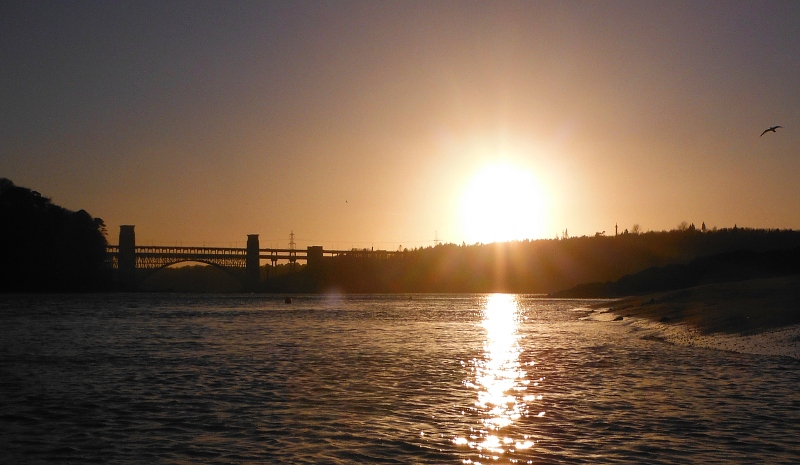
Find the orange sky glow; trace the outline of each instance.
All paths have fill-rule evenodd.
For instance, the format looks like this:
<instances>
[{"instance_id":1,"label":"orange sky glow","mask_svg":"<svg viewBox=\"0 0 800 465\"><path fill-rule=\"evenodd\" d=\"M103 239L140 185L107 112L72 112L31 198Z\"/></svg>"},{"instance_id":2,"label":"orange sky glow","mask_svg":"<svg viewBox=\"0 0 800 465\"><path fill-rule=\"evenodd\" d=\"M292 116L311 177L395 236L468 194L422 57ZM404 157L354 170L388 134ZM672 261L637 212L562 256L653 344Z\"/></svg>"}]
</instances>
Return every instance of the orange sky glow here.
<instances>
[{"instance_id":1,"label":"orange sky glow","mask_svg":"<svg viewBox=\"0 0 800 465\"><path fill-rule=\"evenodd\" d=\"M138 244L244 246L248 234L260 234L261 247L286 247L293 230L298 247L398 249L431 246L435 239L461 244L499 240L554 238L566 230L573 236L628 229L638 223L644 231L672 229L682 221L719 227L800 228L800 2L164 2L6 2L0 8L0 101L0 176L36 190L66 208L83 209L106 220L110 243L116 243L120 224L135 224ZM758 134L774 124L784 126L775 133Z\"/></svg>"}]
</instances>

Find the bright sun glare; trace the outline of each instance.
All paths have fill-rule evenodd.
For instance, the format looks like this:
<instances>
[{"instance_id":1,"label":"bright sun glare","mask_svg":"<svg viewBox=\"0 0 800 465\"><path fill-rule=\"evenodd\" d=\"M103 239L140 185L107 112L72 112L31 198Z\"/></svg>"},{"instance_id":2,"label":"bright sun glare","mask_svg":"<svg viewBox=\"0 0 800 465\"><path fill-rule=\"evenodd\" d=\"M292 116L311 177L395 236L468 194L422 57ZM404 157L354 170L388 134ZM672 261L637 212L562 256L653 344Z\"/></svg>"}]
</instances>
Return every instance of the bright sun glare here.
<instances>
[{"instance_id":1,"label":"bright sun glare","mask_svg":"<svg viewBox=\"0 0 800 465\"><path fill-rule=\"evenodd\" d=\"M533 174L520 166L504 163L487 166L476 174L466 188L461 199L461 215L462 231L468 243L480 242L485 243L536 238L542 237L545 230L544 196Z\"/></svg>"}]
</instances>

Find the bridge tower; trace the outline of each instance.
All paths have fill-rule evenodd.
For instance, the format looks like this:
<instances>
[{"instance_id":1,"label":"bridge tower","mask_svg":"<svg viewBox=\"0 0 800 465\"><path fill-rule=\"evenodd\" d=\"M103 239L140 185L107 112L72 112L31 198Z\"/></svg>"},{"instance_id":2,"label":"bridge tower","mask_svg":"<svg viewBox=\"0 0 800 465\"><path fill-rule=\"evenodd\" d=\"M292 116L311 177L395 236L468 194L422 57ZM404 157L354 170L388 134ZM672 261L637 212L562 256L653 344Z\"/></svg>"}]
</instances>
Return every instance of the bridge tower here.
<instances>
[{"instance_id":1,"label":"bridge tower","mask_svg":"<svg viewBox=\"0 0 800 465\"><path fill-rule=\"evenodd\" d=\"M307 268L312 275L317 275L321 272L323 259L323 246L307 246Z\"/></svg>"},{"instance_id":2,"label":"bridge tower","mask_svg":"<svg viewBox=\"0 0 800 465\"><path fill-rule=\"evenodd\" d=\"M136 267L135 238L134 225L121 225L119 234L118 277L123 290L135 290L136 284Z\"/></svg>"},{"instance_id":3,"label":"bridge tower","mask_svg":"<svg viewBox=\"0 0 800 465\"><path fill-rule=\"evenodd\" d=\"M251 291L257 290L258 284L260 279L259 238L259 234L250 234L247 239L246 262L247 285Z\"/></svg>"}]
</instances>

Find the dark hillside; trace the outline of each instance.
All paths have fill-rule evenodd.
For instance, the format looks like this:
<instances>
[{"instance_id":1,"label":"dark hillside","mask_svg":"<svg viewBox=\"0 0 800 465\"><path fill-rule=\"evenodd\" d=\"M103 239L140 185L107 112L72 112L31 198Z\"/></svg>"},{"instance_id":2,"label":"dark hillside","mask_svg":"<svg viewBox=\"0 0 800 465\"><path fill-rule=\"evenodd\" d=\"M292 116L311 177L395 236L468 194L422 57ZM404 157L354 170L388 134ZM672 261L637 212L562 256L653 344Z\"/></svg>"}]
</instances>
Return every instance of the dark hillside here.
<instances>
[{"instance_id":1,"label":"dark hillside","mask_svg":"<svg viewBox=\"0 0 800 465\"><path fill-rule=\"evenodd\" d=\"M731 253L766 252L772 250L787 250L800 247L800 232L788 230L765 230L735 228L703 232L694 229L611 236L582 237L559 240L539 240L464 246L449 244L411 250L390 258L358 258L343 256L325 259L314 278L318 284L317 290L336 289L347 292L493 292L548 293L570 288L583 283L607 283L650 268L687 263L699 257ZM676 279L684 279L684 270L678 270Z\"/></svg>"},{"instance_id":2,"label":"dark hillside","mask_svg":"<svg viewBox=\"0 0 800 465\"><path fill-rule=\"evenodd\" d=\"M83 210L73 212L54 204L47 198L35 191L14 185L9 179L1 178L0 183L0 273L0 292L83 291L104 289L109 283L110 273L106 266L106 249L105 226L102 219L93 217Z\"/></svg>"},{"instance_id":3,"label":"dark hillside","mask_svg":"<svg viewBox=\"0 0 800 465\"><path fill-rule=\"evenodd\" d=\"M639 295L676 290L710 284L795 275L800 274L800 246L794 249L759 252L750 250L730 252L696 259L686 264L674 264L663 267L653 267L634 274L627 275L614 282L595 282L579 285L569 289L551 294L556 297L605 298Z\"/></svg>"}]
</instances>

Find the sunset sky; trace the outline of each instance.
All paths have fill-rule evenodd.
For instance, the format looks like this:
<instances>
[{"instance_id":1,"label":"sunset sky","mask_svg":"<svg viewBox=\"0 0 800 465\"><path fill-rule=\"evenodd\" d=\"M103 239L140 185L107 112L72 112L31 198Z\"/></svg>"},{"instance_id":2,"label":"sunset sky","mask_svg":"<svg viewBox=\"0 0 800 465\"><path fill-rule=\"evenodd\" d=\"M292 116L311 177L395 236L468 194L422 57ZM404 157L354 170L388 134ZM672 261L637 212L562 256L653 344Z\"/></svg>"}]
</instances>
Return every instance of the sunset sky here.
<instances>
[{"instance_id":1,"label":"sunset sky","mask_svg":"<svg viewBox=\"0 0 800 465\"><path fill-rule=\"evenodd\" d=\"M454 243L531 238L554 238L566 229L574 236L641 225L643 230L673 229L682 221L716 227L800 228L800 2L668 1L517 2L377 1L353 2L5 1L0 3L0 176L38 191L60 205L104 218L113 244L121 224L135 224L138 244L244 246L247 234L260 234L261 247L285 247L293 230L298 246L408 248L432 245L434 237ZM784 127L760 137L761 131L776 124Z\"/></svg>"}]
</instances>

